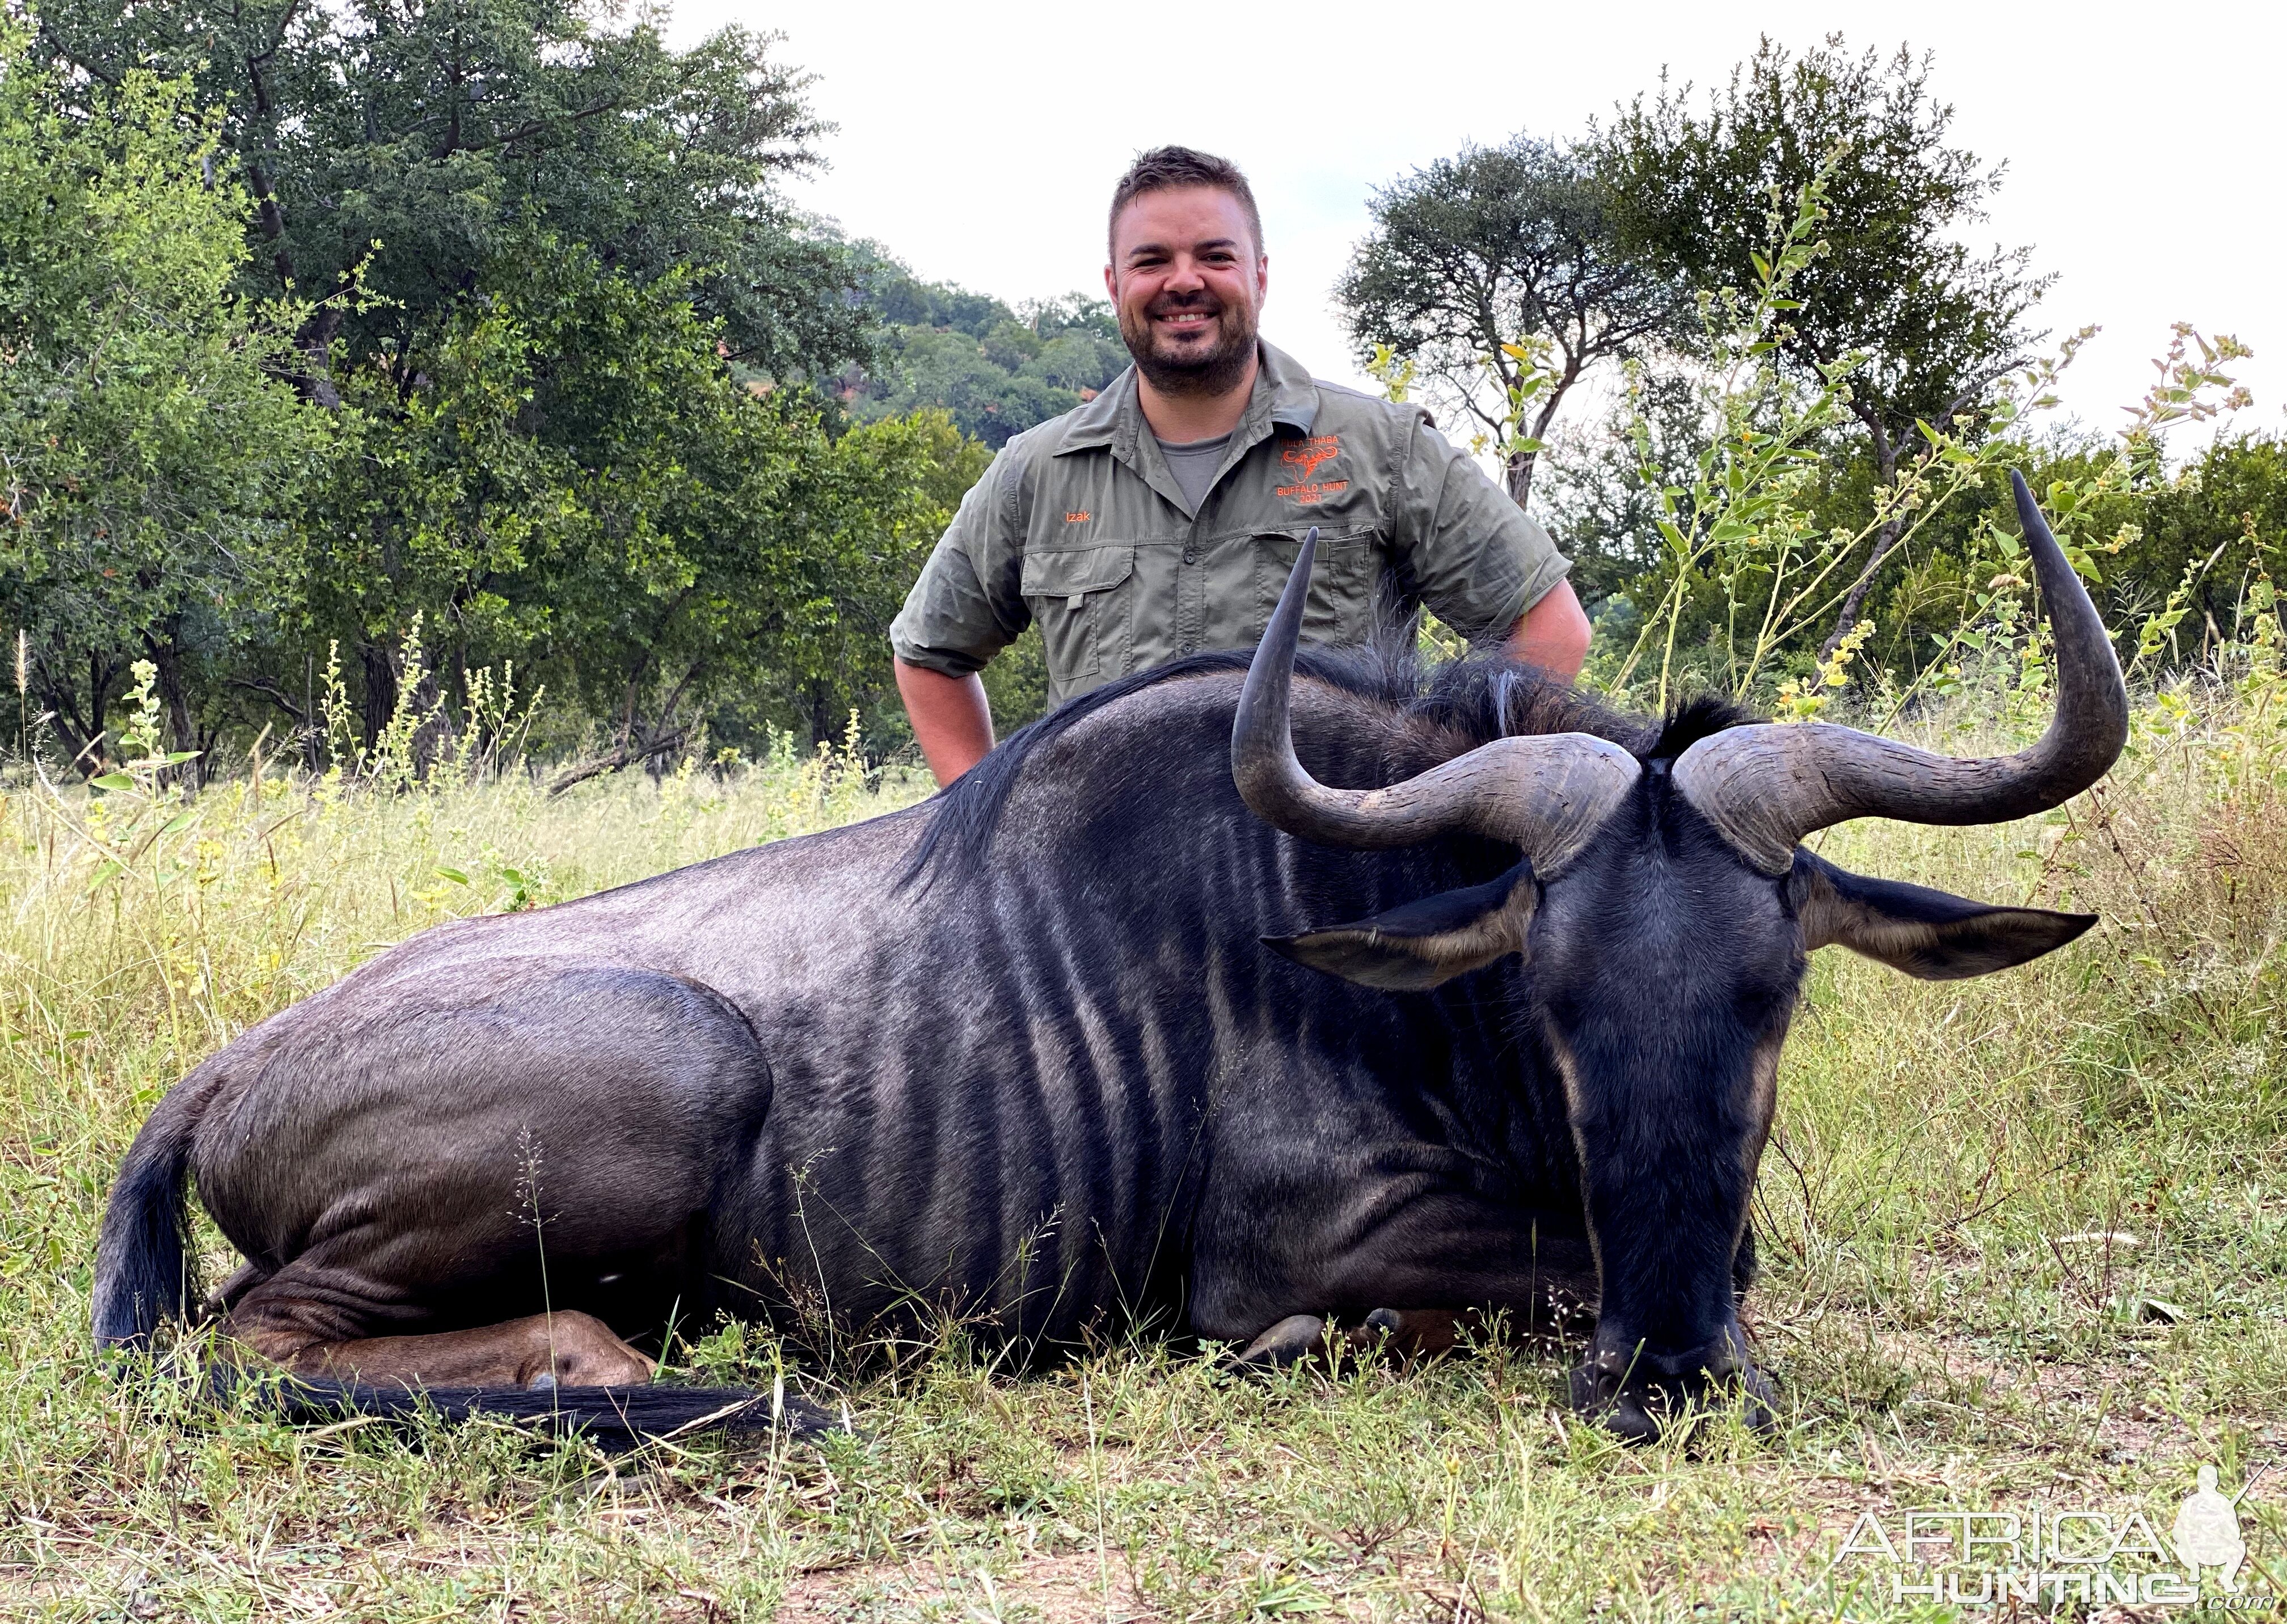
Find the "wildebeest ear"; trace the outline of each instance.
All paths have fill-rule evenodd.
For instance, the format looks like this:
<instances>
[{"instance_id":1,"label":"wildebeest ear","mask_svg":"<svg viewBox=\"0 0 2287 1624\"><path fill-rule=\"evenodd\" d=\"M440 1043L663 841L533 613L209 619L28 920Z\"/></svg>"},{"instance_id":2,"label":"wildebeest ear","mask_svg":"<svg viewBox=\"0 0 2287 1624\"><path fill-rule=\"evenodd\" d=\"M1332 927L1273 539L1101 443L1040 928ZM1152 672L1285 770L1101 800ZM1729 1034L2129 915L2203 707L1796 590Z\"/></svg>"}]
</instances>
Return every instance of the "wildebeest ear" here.
<instances>
[{"instance_id":1,"label":"wildebeest ear","mask_svg":"<svg viewBox=\"0 0 2287 1624\"><path fill-rule=\"evenodd\" d=\"M1922 979L1956 979L1982 975L2028 962L2073 940L2096 923L2096 915L1985 904L1929 888L1854 875L1799 850L1789 883L1808 950L1838 944Z\"/></svg>"},{"instance_id":2,"label":"wildebeest ear","mask_svg":"<svg viewBox=\"0 0 2287 1624\"><path fill-rule=\"evenodd\" d=\"M1486 884L1436 894L1360 921L1286 938L1263 937L1263 944L1294 962L1368 986L1394 991L1424 990L1522 949L1538 895L1528 863L1521 864Z\"/></svg>"}]
</instances>

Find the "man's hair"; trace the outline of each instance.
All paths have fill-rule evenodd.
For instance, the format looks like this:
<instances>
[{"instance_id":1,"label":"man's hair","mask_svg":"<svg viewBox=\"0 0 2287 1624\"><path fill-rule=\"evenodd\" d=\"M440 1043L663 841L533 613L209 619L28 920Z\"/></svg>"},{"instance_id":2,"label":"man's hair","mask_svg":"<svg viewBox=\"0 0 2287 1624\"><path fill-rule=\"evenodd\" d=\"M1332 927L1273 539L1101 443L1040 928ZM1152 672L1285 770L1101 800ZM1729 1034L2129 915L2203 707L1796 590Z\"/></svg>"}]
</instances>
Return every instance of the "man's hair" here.
<instances>
[{"instance_id":1,"label":"man's hair","mask_svg":"<svg viewBox=\"0 0 2287 1624\"><path fill-rule=\"evenodd\" d=\"M1107 222L1107 257L1117 257L1113 245L1119 216L1131 201L1147 193L1196 186L1221 189L1238 200L1248 221L1256 256L1263 253L1261 218L1251 187L1242 171L1229 160L1185 147L1170 145L1154 148L1140 154L1115 186Z\"/></svg>"}]
</instances>

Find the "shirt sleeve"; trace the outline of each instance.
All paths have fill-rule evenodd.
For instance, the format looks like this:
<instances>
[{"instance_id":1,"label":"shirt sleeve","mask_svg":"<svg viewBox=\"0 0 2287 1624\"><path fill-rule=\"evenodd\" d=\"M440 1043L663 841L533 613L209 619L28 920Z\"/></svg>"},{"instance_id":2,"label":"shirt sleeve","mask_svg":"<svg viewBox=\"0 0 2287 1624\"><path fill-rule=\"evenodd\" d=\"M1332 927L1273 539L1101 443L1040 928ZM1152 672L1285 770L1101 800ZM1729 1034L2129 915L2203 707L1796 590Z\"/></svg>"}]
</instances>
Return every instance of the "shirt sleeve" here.
<instances>
[{"instance_id":1,"label":"shirt sleeve","mask_svg":"<svg viewBox=\"0 0 2287 1624\"><path fill-rule=\"evenodd\" d=\"M1003 449L964 497L954 519L935 547L889 630L893 652L906 663L958 677L977 672L1030 623L1030 612L1020 593L1022 551L1016 519L1017 481L1022 472L1012 446Z\"/></svg>"},{"instance_id":2,"label":"shirt sleeve","mask_svg":"<svg viewBox=\"0 0 2287 1624\"><path fill-rule=\"evenodd\" d=\"M1393 538L1403 566L1423 603L1459 634L1471 639L1501 635L1563 579L1571 567L1546 531L1485 475L1475 462L1424 420L1418 425L1409 457L1400 473Z\"/></svg>"}]
</instances>

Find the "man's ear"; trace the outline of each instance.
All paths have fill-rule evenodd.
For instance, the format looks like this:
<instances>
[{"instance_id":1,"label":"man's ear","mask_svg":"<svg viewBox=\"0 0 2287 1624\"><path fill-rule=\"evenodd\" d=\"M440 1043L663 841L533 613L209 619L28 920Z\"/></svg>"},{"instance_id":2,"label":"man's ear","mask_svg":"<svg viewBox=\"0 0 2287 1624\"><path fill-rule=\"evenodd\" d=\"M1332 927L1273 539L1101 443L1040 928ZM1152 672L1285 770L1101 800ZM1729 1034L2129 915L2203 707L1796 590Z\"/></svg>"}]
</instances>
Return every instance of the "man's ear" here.
<instances>
[{"instance_id":1,"label":"man's ear","mask_svg":"<svg viewBox=\"0 0 2287 1624\"><path fill-rule=\"evenodd\" d=\"M1523 949L1538 895L1529 863L1523 863L1486 884L1437 894L1357 922L1286 938L1262 938L1265 946L1294 962L1368 986L1394 991L1424 990Z\"/></svg>"},{"instance_id":2,"label":"man's ear","mask_svg":"<svg viewBox=\"0 0 2287 1624\"><path fill-rule=\"evenodd\" d=\"M1953 979L1978 976L2028 962L2073 940L2096 923L2097 915L1989 905L1928 888L1856 875L1798 850L1788 887L1802 928L1806 951L1837 944L1922 979Z\"/></svg>"}]
</instances>

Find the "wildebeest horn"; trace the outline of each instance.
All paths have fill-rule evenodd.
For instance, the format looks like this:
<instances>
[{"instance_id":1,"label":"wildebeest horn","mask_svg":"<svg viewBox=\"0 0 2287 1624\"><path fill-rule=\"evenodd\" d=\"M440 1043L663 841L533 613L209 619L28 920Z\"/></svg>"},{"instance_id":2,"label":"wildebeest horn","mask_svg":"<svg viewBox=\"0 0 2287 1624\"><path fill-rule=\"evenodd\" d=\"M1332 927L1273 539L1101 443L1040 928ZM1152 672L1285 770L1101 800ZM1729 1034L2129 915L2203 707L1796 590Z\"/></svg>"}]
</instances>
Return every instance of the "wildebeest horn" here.
<instances>
[{"instance_id":1,"label":"wildebeest horn","mask_svg":"<svg viewBox=\"0 0 2287 1624\"><path fill-rule=\"evenodd\" d=\"M1366 790L1337 789L1318 783L1302 767L1294 749L1289 720L1293 670L1315 553L1316 527L1310 533L1250 668L1234 724L1231 751L1233 775L1246 806L1278 829L1328 845L1375 850L1413 844L1462 828L1517 845L1540 875L1554 874L1579 852L1641 773L1635 757L1617 744L1581 733L1500 738L1392 787Z\"/></svg>"},{"instance_id":2,"label":"wildebeest horn","mask_svg":"<svg viewBox=\"0 0 2287 1624\"><path fill-rule=\"evenodd\" d=\"M1729 730L1695 742L1676 759L1672 774L1676 787L1758 869L1777 875L1791 868L1796 843L1811 832L1860 816L1877 816L1924 824L1959 825L2005 821L2056 806L2099 780L2115 761L2127 737L2127 700L2118 662L2095 607L2052 534L2022 477L2012 471L2014 497L2055 643L2056 704L2048 729L2028 750L1998 758L1957 759L1834 725L1760 725Z\"/></svg>"}]
</instances>

